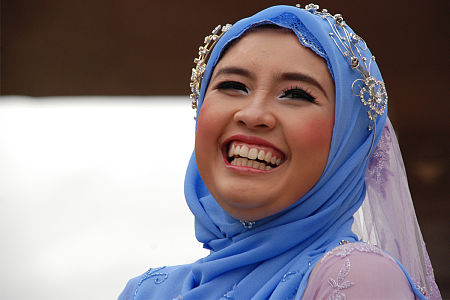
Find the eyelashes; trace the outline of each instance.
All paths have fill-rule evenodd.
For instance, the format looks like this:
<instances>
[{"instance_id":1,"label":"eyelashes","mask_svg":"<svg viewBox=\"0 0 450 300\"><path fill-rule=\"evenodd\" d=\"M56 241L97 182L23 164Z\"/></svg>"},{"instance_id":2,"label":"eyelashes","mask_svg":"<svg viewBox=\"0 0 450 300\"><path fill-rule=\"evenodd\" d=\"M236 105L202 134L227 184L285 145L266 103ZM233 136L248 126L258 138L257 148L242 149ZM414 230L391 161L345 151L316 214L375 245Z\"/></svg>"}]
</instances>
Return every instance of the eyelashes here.
<instances>
[{"instance_id":1,"label":"eyelashes","mask_svg":"<svg viewBox=\"0 0 450 300\"><path fill-rule=\"evenodd\" d=\"M287 89L284 89L281 94L278 98L280 99L293 100L305 100L316 104L316 98L312 96L310 92L298 86L294 86ZM217 84L216 88L223 91L228 92L232 92L236 91L240 93L247 94L249 93L249 91L245 84L237 81L224 81Z\"/></svg>"},{"instance_id":2,"label":"eyelashes","mask_svg":"<svg viewBox=\"0 0 450 300\"><path fill-rule=\"evenodd\" d=\"M303 89L295 86L288 89L283 90L283 91L282 95L278 98L283 99L292 99L307 100L307 101L315 103L316 101L315 97L314 97L309 93Z\"/></svg>"},{"instance_id":3,"label":"eyelashes","mask_svg":"<svg viewBox=\"0 0 450 300\"><path fill-rule=\"evenodd\" d=\"M248 90L246 86L242 83L235 81L223 81L225 82L221 82L217 85L217 89L222 90L228 90L232 91L233 90L240 91L246 93L248 93Z\"/></svg>"}]
</instances>

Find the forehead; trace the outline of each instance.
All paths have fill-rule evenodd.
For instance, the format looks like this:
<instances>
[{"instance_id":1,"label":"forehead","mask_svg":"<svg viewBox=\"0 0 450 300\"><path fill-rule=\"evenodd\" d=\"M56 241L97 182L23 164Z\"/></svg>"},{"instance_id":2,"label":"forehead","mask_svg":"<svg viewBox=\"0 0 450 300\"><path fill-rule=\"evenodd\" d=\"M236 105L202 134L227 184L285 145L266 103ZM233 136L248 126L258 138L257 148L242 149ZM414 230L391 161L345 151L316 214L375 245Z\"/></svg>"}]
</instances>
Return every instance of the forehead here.
<instances>
[{"instance_id":1,"label":"forehead","mask_svg":"<svg viewBox=\"0 0 450 300\"><path fill-rule=\"evenodd\" d=\"M283 28L278 29L270 28L263 28L259 29L254 29L246 33L238 40L232 43L225 51L216 67L225 64L233 64L246 65L255 67L259 65L277 67L281 69L288 68L306 69L309 73L318 75L323 72L329 73L325 60L308 48L301 45L297 37L291 30Z\"/></svg>"},{"instance_id":2,"label":"forehead","mask_svg":"<svg viewBox=\"0 0 450 300\"><path fill-rule=\"evenodd\" d=\"M213 81L221 73L223 68L242 68L246 70L248 74L253 74L257 77L266 75L278 77L284 73L300 73L313 78L324 87L328 87L333 90L328 91L330 95L334 94L334 83L326 63L324 59L308 48L301 45L296 35L288 29L282 28L283 29L264 28L246 33L229 47L216 66L212 77Z\"/></svg>"}]
</instances>

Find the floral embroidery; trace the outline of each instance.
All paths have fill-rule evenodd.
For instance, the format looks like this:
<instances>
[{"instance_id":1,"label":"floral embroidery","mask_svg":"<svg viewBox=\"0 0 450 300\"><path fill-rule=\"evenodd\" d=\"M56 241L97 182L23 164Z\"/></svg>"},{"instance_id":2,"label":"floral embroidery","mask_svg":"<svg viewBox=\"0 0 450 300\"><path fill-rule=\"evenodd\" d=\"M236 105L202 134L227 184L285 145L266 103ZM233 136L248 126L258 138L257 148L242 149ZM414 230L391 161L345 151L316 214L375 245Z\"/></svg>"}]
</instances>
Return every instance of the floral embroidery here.
<instances>
[{"instance_id":1,"label":"floral embroidery","mask_svg":"<svg viewBox=\"0 0 450 300\"><path fill-rule=\"evenodd\" d=\"M389 154L390 147L389 147L392 143L391 133L388 126L385 126L383 133L380 139L379 143L371 157L369 163L367 171L366 177L369 182L369 184L376 187L376 189L382 192L384 198L386 198L386 192L384 188L385 183L388 181L388 177L393 175L389 170L389 162L390 158L388 152Z\"/></svg>"},{"instance_id":2,"label":"floral embroidery","mask_svg":"<svg viewBox=\"0 0 450 300\"><path fill-rule=\"evenodd\" d=\"M387 257L393 261L394 263L395 261L388 255L384 255L384 254L383 250L382 250L376 246L365 243L359 242L355 243L352 243L346 244L339 246L328 252L324 255L320 262L321 263L331 256L337 256L342 258L346 257L351 254L355 250L362 253L373 253Z\"/></svg>"},{"instance_id":3,"label":"floral embroidery","mask_svg":"<svg viewBox=\"0 0 450 300\"><path fill-rule=\"evenodd\" d=\"M342 300L346 299L346 295L341 290L346 289L354 285L354 283L350 281L344 281L346 276L348 275L350 271L350 267L351 267L349 258L348 258L344 260L344 265L340 270L336 279L330 278L328 282L334 290L332 294L328 299L329 300Z\"/></svg>"}]
</instances>

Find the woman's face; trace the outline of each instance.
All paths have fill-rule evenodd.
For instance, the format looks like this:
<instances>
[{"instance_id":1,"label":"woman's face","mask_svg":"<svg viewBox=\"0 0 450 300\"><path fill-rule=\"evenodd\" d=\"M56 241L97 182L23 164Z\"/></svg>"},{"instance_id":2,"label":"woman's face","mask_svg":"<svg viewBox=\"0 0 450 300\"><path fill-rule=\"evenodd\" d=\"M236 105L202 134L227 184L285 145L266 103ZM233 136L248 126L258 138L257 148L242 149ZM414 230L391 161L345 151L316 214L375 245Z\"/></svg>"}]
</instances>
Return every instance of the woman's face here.
<instances>
[{"instance_id":1,"label":"woman's face","mask_svg":"<svg viewBox=\"0 0 450 300\"><path fill-rule=\"evenodd\" d=\"M334 83L324 60L307 48L303 47L294 34L278 30L268 29L249 33L228 50L215 68L199 114L196 136L195 151L198 168L201 176L208 189L219 204L232 216L242 220L257 220L281 211L295 202L312 188L320 177L325 167L330 146L334 121Z\"/></svg>"}]
</instances>

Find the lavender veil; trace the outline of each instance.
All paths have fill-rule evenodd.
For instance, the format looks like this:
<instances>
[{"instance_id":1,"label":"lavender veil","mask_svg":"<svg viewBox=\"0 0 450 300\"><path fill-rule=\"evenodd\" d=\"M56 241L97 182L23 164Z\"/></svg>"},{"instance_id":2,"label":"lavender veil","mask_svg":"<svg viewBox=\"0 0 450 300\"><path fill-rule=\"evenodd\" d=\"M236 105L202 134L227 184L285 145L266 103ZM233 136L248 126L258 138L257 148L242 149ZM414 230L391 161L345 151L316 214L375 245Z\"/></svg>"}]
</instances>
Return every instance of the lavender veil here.
<instances>
[{"instance_id":1,"label":"lavender veil","mask_svg":"<svg viewBox=\"0 0 450 300\"><path fill-rule=\"evenodd\" d=\"M415 283L428 299L442 299L435 281L431 264L416 217L408 185L406 173L397 138L389 118L387 119L381 139L370 159L365 179L366 185L366 196L362 205L354 216L354 223L352 229L358 236L360 240L379 247L389 253L401 263L411 276Z\"/></svg>"}]
</instances>

